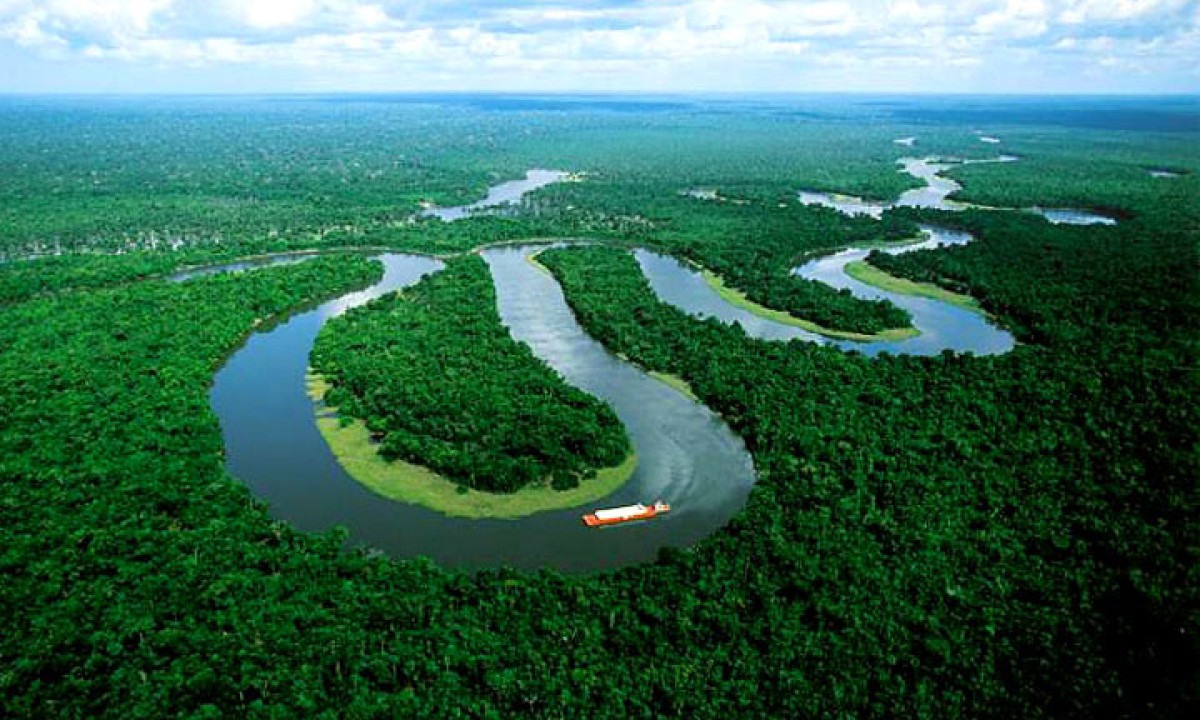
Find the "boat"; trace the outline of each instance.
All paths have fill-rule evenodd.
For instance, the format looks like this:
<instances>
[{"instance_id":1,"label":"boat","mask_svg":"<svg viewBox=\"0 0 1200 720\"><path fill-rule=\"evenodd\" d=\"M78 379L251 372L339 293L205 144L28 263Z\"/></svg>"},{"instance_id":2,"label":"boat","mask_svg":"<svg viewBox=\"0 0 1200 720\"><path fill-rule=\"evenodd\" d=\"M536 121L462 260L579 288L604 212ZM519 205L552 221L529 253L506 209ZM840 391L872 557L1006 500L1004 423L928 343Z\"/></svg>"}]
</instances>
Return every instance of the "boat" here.
<instances>
[{"instance_id":1,"label":"boat","mask_svg":"<svg viewBox=\"0 0 1200 720\"><path fill-rule=\"evenodd\" d=\"M668 503L658 500L652 505L638 504L598 510L582 516L583 521L589 528L650 519L670 511L671 507Z\"/></svg>"}]
</instances>

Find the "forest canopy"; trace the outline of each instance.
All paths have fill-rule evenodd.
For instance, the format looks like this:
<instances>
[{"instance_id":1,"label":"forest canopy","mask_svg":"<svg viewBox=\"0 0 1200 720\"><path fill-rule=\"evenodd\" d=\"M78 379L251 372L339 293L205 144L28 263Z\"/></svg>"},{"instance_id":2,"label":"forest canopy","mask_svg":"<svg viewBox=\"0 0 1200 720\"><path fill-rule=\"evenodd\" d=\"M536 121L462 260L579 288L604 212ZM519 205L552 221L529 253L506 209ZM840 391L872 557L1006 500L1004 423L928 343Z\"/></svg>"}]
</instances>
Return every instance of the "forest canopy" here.
<instances>
[{"instance_id":1,"label":"forest canopy","mask_svg":"<svg viewBox=\"0 0 1200 720\"><path fill-rule=\"evenodd\" d=\"M610 406L567 384L525 345L512 338L498 316L494 287L485 262L475 254L449 261L446 268L401 293L389 295L330 322L320 333L311 356L312 367L332 385L324 400L345 416L363 420L379 442L379 452L385 459L400 459L427 467L470 488L495 493L511 493L533 483L546 483L558 489L571 489L603 467L619 465L632 450L624 430Z\"/></svg>"},{"instance_id":2,"label":"forest canopy","mask_svg":"<svg viewBox=\"0 0 1200 720\"><path fill-rule=\"evenodd\" d=\"M200 98L175 100L0 99L0 588L0 715L7 717L375 717L1002 718L1191 717L1200 699L1200 383L1196 320L1200 315L1200 147L1195 134L1027 117L983 128L1003 139L999 148L979 142L986 111L965 118L889 110L892 99L799 99L782 104L721 101L665 112L536 109L513 98L505 111L382 99ZM589 576L495 568L473 573L351 546L344 531L299 532L223 464L223 434L208 398L213 377L245 337L296 310L378 280L379 265L353 255L174 284L155 279L182 265L266 252L370 246L441 254L538 237L582 237L604 245L543 254L587 334L646 369L678 376L745 441L758 477L746 505L721 531L645 564ZM338 400L403 452L415 444L467 482L577 479L628 450L609 408L568 387L503 332L484 261L463 257L410 292L386 298L330 324L313 361L340 386ZM752 340L737 327L694 319L657 300L627 248L646 247L706 266L757 301L849 330L895 326L897 313L788 275L802 259L847 245L910 238L919 222L971 231L973 244L869 260L891 273L971 294L1019 340L1002 356L867 357L827 346ZM1003 150L1021 162L954 167L964 199L1005 208L1052 204L1112 210L1116 227L1065 228L1019 212L891 210L878 223L796 203L800 187L889 201L916 183L895 161L914 152L986 159ZM584 181L546 187L515 208L451 224L412 217L422 202L465 203L534 166L584 172ZM686 196L695 187L712 188L724 202ZM1175 178L1151 177L1154 166L1181 170ZM915 150L892 140L917 135Z\"/></svg>"}]
</instances>

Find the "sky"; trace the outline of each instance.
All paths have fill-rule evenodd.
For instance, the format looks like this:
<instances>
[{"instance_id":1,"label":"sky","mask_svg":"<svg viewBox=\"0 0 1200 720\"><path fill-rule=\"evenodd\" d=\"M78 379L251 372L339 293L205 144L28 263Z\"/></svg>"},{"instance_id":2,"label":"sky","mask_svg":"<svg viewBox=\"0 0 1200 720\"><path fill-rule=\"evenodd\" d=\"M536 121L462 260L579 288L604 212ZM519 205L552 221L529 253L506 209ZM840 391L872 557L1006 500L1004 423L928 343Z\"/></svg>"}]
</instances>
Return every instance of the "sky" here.
<instances>
[{"instance_id":1,"label":"sky","mask_svg":"<svg viewBox=\"0 0 1200 720\"><path fill-rule=\"evenodd\" d=\"M777 0L547 0L0 0L0 93L503 92L526 93L851 92L940 93L1200 93L1200 0Z\"/></svg>"}]
</instances>

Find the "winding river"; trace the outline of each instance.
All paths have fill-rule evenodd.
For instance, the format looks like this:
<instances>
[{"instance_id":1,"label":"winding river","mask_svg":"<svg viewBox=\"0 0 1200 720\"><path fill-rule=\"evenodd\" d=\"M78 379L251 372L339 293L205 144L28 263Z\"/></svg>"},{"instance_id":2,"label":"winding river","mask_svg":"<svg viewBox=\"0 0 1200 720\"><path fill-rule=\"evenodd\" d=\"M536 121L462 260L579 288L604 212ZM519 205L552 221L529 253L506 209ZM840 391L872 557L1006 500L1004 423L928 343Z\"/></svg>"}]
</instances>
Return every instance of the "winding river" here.
<instances>
[{"instance_id":1,"label":"winding river","mask_svg":"<svg viewBox=\"0 0 1200 720\"><path fill-rule=\"evenodd\" d=\"M831 339L803 329L762 317L728 303L695 271L673 258L644 250L636 250L636 257L652 288L663 301L697 317L713 317L730 324L738 323L748 335L761 339L785 341L796 339L874 355L884 352L895 354L933 355L948 350L984 355L1004 353L1012 349L1015 342L1012 335L979 313L932 299L883 290L856 280L845 272L846 264L867 258L869 248L851 248L811 260L792 271L797 275L848 290L857 297L870 300L886 299L909 311L913 326L921 332L917 336L895 341L861 342ZM921 226L926 239L918 243L880 248L882 252L897 254L936 247L964 244L973 239L969 234L931 226Z\"/></svg>"},{"instance_id":2,"label":"winding river","mask_svg":"<svg viewBox=\"0 0 1200 720\"><path fill-rule=\"evenodd\" d=\"M447 222L458 220L480 211L518 202L528 193L554 183L563 181L569 177L569 173L563 171L540 169L532 169L527 171L525 179L504 182L489 188L485 198L467 205L448 207L431 206L424 209L420 215L431 217L436 217Z\"/></svg>"},{"instance_id":3,"label":"winding river","mask_svg":"<svg viewBox=\"0 0 1200 720\"><path fill-rule=\"evenodd\" d=\"M527 260L542 245L492 247L481 251L492 272L500 317L511 333L571 384L611 404L627 430L640 460L635 474L623 487L587 508L663 499L673 504L673 512L652 522L595 530L580 523L581 508L542 512L525 518L486 520L451 518L420 506L395 502L372 493L345 473L318 431L305 383L309 351L323 324L351 308L410 285L443 266L436 258L384 253L385 277L374 286L302 311L250 336L215 377L210 400L222 426L229 470L269 505L272 515L306 531L325 531L339 525L348 528L351 542L398 556L427 556L444 565L468 568L507 566L528 569L548 567L570 572L591 571L651 560L661 547L691 545L725 525L745 502L755 477L750 454L721 418L677 390L611 354L579 327L556 281ZM692 314L740 324L749 335L763 339L820 343L872 355L883 352L929 355L948 349L979 354L1003 353L1013 347L1013 337L977 313L935 300L881 290L855 280L844 272L848 263L865 258L869 249L852 248L804 263L793 272L870 299L885 298L910 311L920 336L899 341L861 342L834 340L751 314L726 302L693 270L673 258L642 249L634 253L651 286L661 299ZM904 170L925 180L927 186L906 192L895 204L948 209L964 207L947 199L960 186L939 174L950 165L927 159L906 159ZM483 208L517 201L524 193L566 178L566 172L532 170L524 180L495 187L482 202L456 208L430 208L424 212L450 222ZM174 280L308 260L312 255L283 255L179 272ZM971 235L922 225L924 241L882 250L895 253L970 242ZM846 213L877 215L889 206L822 194L813 201L833 205Z\"/></svg>"},{"instance_id":4,"label":"winding river","mask_svg":"<svg viewBox=\"0 0 1200 720\"><path fill-rule=\"evenodd\" d=\"M671 514L654 522L596 531L581 524L579 508L546 512L516 520L478 520L450 518L417 505L401 504L371 493L344 472L315 426L313 404L305 391L305 373L312 344L324 323L349 309L408 286L441 267L437 260L414 255L384 254L385 278L368 290L352 293L296 315L268 330L254 334L215 377L210 401L221 422L229 470L269 505L273 515L305 531L324 531L341 524L350 531L351 541L399 556L425 555L447 566L478 568L505 565L522 568L552 567L564 571L589 571L651 560L661 546L689 546L724 525L744 503L754 479L753 463L738 437L711 411L607 352L579 328L556 282L524 259L534 246L487 249L483 254L493 273L500 315L512 334L573 384L610 403L627 430L640 462L631 480L596 506L624 504L663 498L675 506Z\"/></svg>"},{"instance_id":5,"label":"winding river","mask_svg":"<svg viewBox=\"0 0 1200 720\"><path fill-rule=\"evenodd\" d=\"M994 210L998 208L951 200L950 196L962 189L962 185L941 173L957 165L1006 163L1019 161L1019 156L1002 154L994 158L984 159L903 158L897 161L902 167L902 171L924 182L924 186L905 191L893 202L870 201L859 197L835 193L801 190L796 195L802 204L829 207L850 216L866 216L879 219L886 210L896 207L912 207L954 211L974 208ZM1092 211L1073 208L1046 208L1034 206L1023 211L1044 216L1052 224L1091 225L1115 225L1116 219Z\"/></svg>"}]
</instances>

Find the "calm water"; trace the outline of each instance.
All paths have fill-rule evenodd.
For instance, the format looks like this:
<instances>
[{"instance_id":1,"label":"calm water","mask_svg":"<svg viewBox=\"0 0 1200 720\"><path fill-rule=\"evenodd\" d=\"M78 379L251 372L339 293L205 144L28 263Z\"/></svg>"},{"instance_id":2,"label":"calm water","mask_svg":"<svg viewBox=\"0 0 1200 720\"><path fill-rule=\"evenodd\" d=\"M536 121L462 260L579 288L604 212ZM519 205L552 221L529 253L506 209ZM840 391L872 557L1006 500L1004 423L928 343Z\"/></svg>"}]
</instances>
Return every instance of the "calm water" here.
<instances>
[{"instance_id":1,"label":"calm water","mask_svg":"<svg viewBox=\"0 0 1200 720\"><path fill-rule=\"evenodd\" d=\"M899 162L902 171L924 182L924 186L904 191L894 203L865 200L857 197L831 193L802 190L796 195L802 204L829 207L850 216L867 216L880 219L884 211L893 207L916 207L955 211L970 207L969 204L949 200L949 196L962 189L961 184L940 174L954 165L1005 162L1016 161L1016 156L1002 155L994 159L952 161L935 158L902 158Z\"/></svg>"},{"instance_id":2,"label":"calm water","mask_svg":"<svg viewBox=\"0 0 1200 720\"><path fill-rule=\"evenodd\" d=\"M941 174L956 165L1016 162L1019 158L1013 155L1000 155L996 158L980 160L940 160L936 158L904 158L899 161L904 172L924 181L925 186L903 192L894 203L877 202L839 194L802 190L796 195L802 204L829 207L850 216L867 216L877 219L881 218L884 211L893 207L916 207L952 211L981 206L951 200L950 196L963 189L959 183ZM1115 225L1116 219L1086 210L1066 208L1052 209L1034 207L1027 210L1045 217L1054 224L1090 225L1094 224Z\"/></svg>"},{"instance_id":3,"label":"calm water","mask_svg":"<svg viewBox=\"0 0 1200 720\"><path fill-rule=\"evenodd\" d=\"M840 194L806 190L802 190L797 193L799 202L804 205L817 205L831 208L849 216L866 216L880 220L884 211L891 207L890 203L871 201L859 197Z\"/></svg>"},{"instance_id":4,"label":"calm water","mask_svg":"<svg viewBox=\"0 0 1200 720\"><path fill-rule=\"evenodd\" d=\"M1085 225L1117 225L1117 219L1093 212L1080 209L1062 208L1058 209L1034 207L1029 211L1042 216L1054 224Z\"/></svg>"},{"instance_id":5,"label":"calm water","mask_svg":"<svg viewBox=\"0 0 1200 720\"><path fill-rule=\"evenodd\" d=\"M727 323L739 323L748 335L767 340L799 340L831 345L872 355L884 352L896 354L932 355L948 349L982 355L1008 352L1013 346L1014 340L1010 333L994 325L979 314L934 300L887 292L862 283L845 274L845 264L866 258L870 249L853 248L813 260L794 270L797 275L848 290L858 297L866 299L887 299L909 311L915 327L921 331L920 336L900 341L866 343L831 339L797 328L754 315L726 302L704 280L700 274L672 258L641 250L636 251L636 256L651 286L663 301L696 316L716 318ZM896 254L935 247L964 244L973 240L969 234L930 226L921 226L927 238L920 243L884 249L888 253Z\"/></svg>"},{"instance_id":6,"label":"calm water","mask_svg":"<svg viewBox=\"0 0 1200 720\"><path fill-rule=\"evenodd\" d=\"M322 531L341 524L350 530L352 541L400 557L427 556L445 565L472 568L506 565L523 568L551 567L566 571L597 570L653 559L660 546L689 546L722 526L744 503L754 479L752 463L740 440L709 410L615 358L583 333L566 305L558 285L523 259L530 248L505 248L484 252L495 279L500 314L512 333L572 383L612 404L639 454L639 466L630 482L609 497L582 508L547 512L516 520L453 519L418 506L398 503L373 494L346 475L315 427L313 402L305 395L304 378L311 345L324 322L350 308L409 285L441 266L436 260L406 255L383 255L388 274L377 286L321 305L251 338L216 376L210 399L222 425L229 471L269 504L272 515L306 531ZM579 514L594 507L660 499L673 503L673 512L652 522L599 530L583 527Z\"/></svg>"},{"instance_id":7,"label":"calm water","mask_svg":"<svg viewBox=\"0 0 1200 720\"><path fill-rule=\"evenodd\" d=\"M525 179L506 182L490 187L485 198L472 204L450 207L431 207L422 211L421 215L441 218L444 221L451 222L468 216L474 212L504 205L518 203L525 194L567 178L569 173L561 171L540 169L528 170Z\"/></svg>"},{"instance_id":8,"label":"calm water","mask_svg":"<svg viewBox=\"0 0 1200 720\"><path fill-rule=\"evenodd\" d=\"M865 259L870 253L869 249L851 248L834 254L815 259L795 269L794 273L807 279L819 281L840 289L845 288L857 297L865 299L885 299L907 310L912 315L912 325L921 331L919 336L895 342L841 343L842 347L873 355L882 352L897 354L932 355L948 350L986 355L1008 352L1015 342L1011 334L995 325L983 315L936 300L895 293L873 287L856 280L845 273L845 266L849 263ZM964 244L973 240L970 234L929 226L921 226L927 238L920 243L881 249L884 253L897 254L936 247Z\"/></svg>"},{"instance_id":9,"label":"calm water","mask_svg":"<svg viewBox=\"0 0 1200 720\"><path fill-rule=\"evenodd\" d=\"M822 344L831 344L828 339L800 328L768 320L728 303L710 287L699 273L686 266L674 258L638 248L635 256L652 288L661 300L698 317L712 317L728 324L738 323L748 335L761 339L785 341L795 339Z\"/></svg>"},{"instance_id":10,"label":"calm water","mask_svg":"<svg viewBox=\"0 0 1200 720\"><path fill-rule=\"evenodd\" d=\"M640 460L632 480L608 497L582 507L541 513L517 520L453 519L424 508L388 500L363 488L341 468L316 428L313 403L305 392L305 373L312 344L324 323L349 309L408 286L442 265L430 257L384 254L385 278L367 290L347 294L251 336L215 377L210 401L221 422L229 470L269 505L272 515L304 531L324 531L340 525L348 528L352 542L400 557L427 556L444 565L471 568L510 566L527 569L549 567L578 573L651 560L662 546L690 546L723 526L744 504L755 478L752 462L740 439L713 412L609 353L578 326L557 283L525 260L534 247L503 247L482 252L493 274L500 316L513 335L572 384L610 403L624 424ZM727 304L694 272L672 259L642 250L636 256L653 287L667 301L694 313L739 323L753 336L776 340L800 339L873 354L884 351L930 355L947 348L984 354L1009 350L1013 339L975 314L930 300L891 294L857 283L842 272L846 263L866 256L867 250L853 249L808 263L796 272L867 297L885 297L910 310L922 336L895 344L836 341L754 316ZM596 507L659 500L671 502L674 511L655 521L597 530L581 525L580 513ZM466 216L471 210L517 200L525 193L565 177L564 173L534 170L524 180L495 187L481 203L429 212L448 221ZM939 178L940 165L913 159L904 169L928 180L929 189L903 200L913 203L936 203L954 190ZM175 280L307 260L312 256L280 256L180 272ZM893 252L970 241L966 235L927 227L928 240Z\"/></svg>"}]
</instances>

